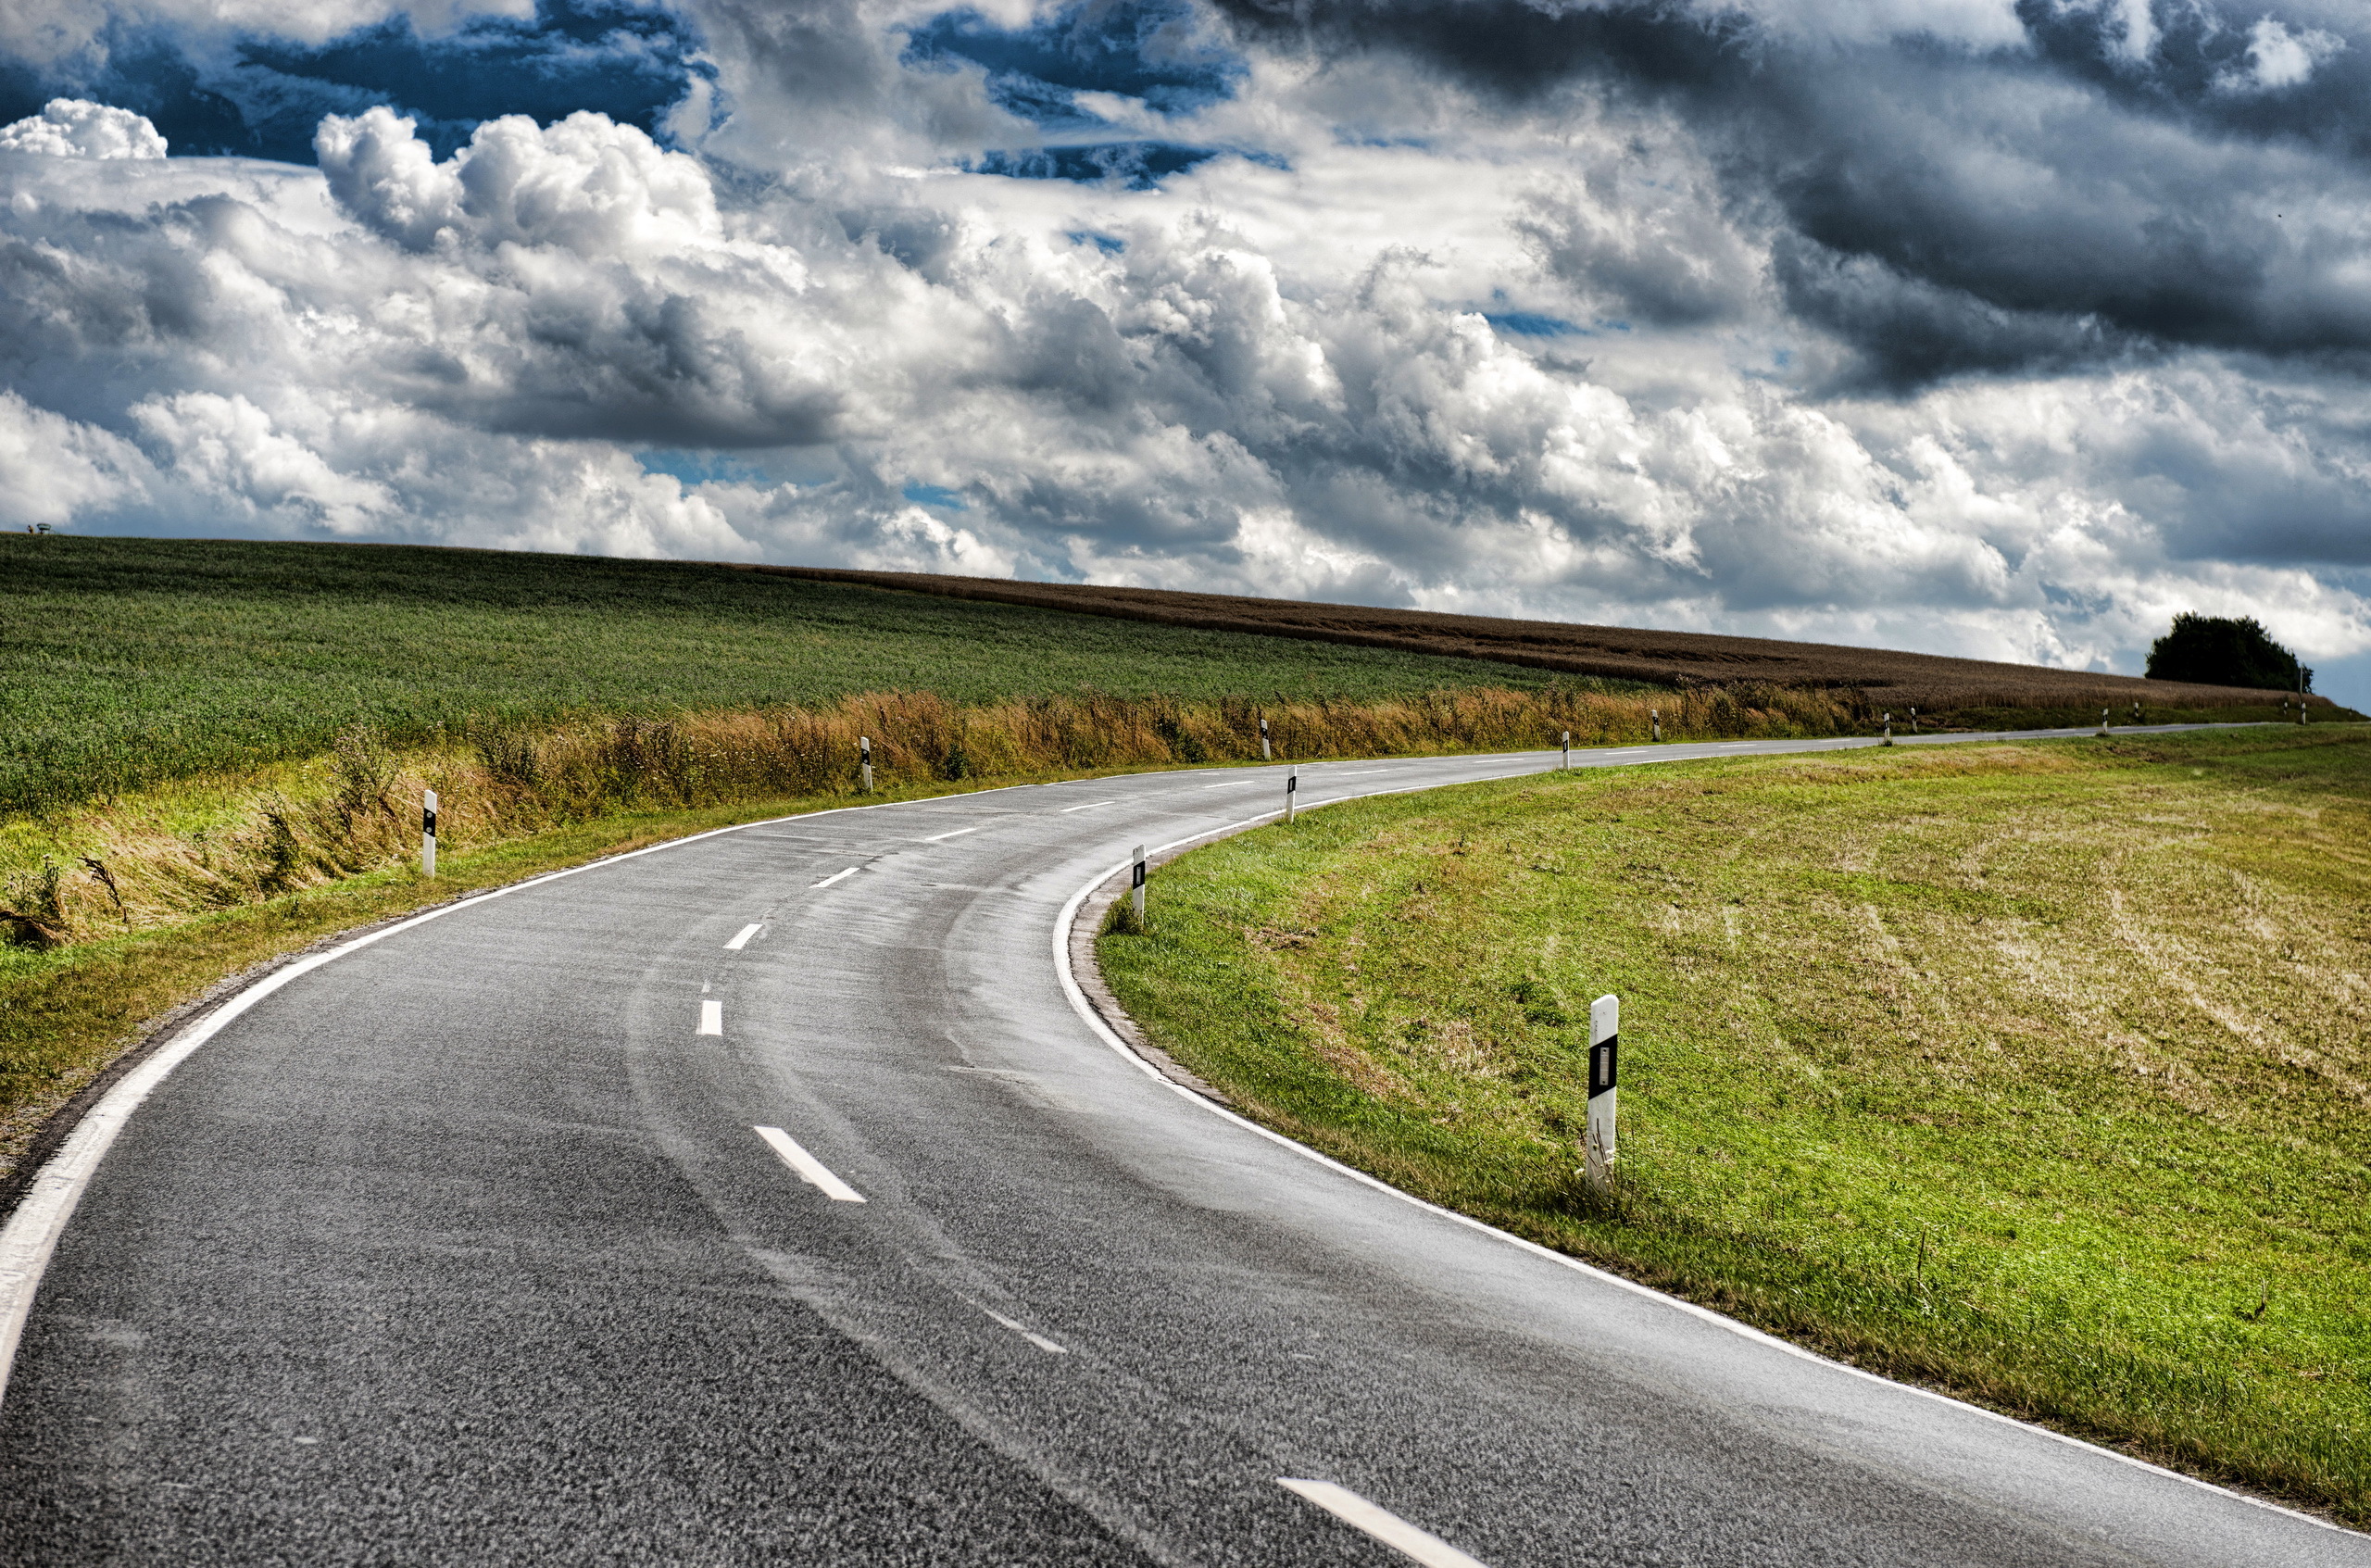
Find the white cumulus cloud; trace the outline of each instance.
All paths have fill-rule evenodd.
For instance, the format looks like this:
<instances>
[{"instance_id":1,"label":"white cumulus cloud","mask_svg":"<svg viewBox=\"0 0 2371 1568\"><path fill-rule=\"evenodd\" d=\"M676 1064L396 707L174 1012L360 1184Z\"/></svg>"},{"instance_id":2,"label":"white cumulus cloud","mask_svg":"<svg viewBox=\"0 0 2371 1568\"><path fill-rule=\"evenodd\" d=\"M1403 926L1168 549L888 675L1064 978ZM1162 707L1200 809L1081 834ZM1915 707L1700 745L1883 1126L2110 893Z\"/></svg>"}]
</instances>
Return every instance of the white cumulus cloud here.
<instances>
[{"instance_id":1,"label":"white cumulus cloud","mask_svg":"<svg viewBox=\"0 0 2371 1568\"><path fill-rule=\"evenodd\" d=\"M0 128L0 152L30 153L54 157L101 159L162 159L168 156L168 143L145 117L133 112L84 100L53 98L40 113Z\"/></svg>"}]
</instances>

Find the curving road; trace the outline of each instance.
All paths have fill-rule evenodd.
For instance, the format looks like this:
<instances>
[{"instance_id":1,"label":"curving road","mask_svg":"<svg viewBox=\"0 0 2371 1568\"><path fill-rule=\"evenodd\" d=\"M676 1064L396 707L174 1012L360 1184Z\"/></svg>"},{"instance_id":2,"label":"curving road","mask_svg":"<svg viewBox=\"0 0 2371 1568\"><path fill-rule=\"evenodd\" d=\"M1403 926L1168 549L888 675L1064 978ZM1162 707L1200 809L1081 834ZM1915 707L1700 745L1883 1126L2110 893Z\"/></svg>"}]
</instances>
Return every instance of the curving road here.
<instances>
[{"instance_id":1,"label":"curving road","mask_svg":"<svg viewBox=\"0 0 2371 1568\"><path fill-rule=\"evenodd\" d=\"M0 1562L53 1563L1464 1564L2371 1564L2371 1541L1827 1362L1411 1202L1232 1119L1125 1057L1072 1001L1056 960L1057 922L1135 844L1180 840L1280 806L1282 769L1103 779L800 817L711 835L464 902L291 976L223 1022L129 1117L55 1239L0 1405ZM1304 766L1302 801L1538 771L1552 754ZM1583 766L1868 743L1690 745L1574 754ZM0 1242L34 1271L33 1210L68 1213L71 1173L51 1173Z\"/></svg>"}]
</instances>

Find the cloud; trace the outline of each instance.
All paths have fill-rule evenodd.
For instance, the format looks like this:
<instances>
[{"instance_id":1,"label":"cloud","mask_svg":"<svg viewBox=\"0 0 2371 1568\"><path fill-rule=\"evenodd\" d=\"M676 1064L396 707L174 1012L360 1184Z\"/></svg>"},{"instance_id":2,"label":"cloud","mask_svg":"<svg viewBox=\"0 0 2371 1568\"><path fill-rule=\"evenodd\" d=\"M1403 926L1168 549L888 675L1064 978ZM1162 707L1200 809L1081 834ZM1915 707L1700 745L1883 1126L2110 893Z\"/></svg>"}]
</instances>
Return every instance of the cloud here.
<instances>
[{"instance_id":1,"label":"cloud","mask_svg":"<svg viewBox=\"0 0 2371 1568\"><path fill-rule=\"evenodd\" d=\"M2248 70L2228 70L2215 77L2216 88L2228 93L2272 92L2297 86L2308 81L2317 67L2347 48L2344 39L2312 27L2293 33L2279 19L2267 15L2259 19L2249 31Z\"/></svg>"},{"instance_id":2,"label":"cloud","mask_svg":"<svg viewBox=\"0 0 2371 1568\"><path fill-rule=\"evenodd\" d=\"M0 14L0 116L23 112L45 95L65 94L143 113L185 155L245 155L307 162L318 120L384 104L412 117L440 157L462 144L481 121L522 112L546 122L586 108L655 132L679 110L711 95L714 77L686 20L671 8L634 0L500 0L447 6L357 3L287 6L203 6L120 0L26 0Z\"/></svg>"},{"instance_id":3,"label":"cloud","mask_svg":"<svg viewBox=\"0 0 2371 1568\"><path fill-rule=\"evenodd\" d=\"M85 513L119 508L148 498L144 475L148 466L136 447L116 436L33 406L13 392L0 392L0 526L14 530L36 524L62 525Z\"/></svg>"},{"instance_id":4,"label":"cloud","mask_svg":"<svg viewBox=\"0 0 2371 1568\"><path fill-rule=\"evenodd\" d=\"M144 117L122 109L77 99L58 98L51 100L39 114L0 127L0 151L95 159L161 159L167 156L168 143Z\"/></svg>"},{"instance_id":5,"label":"cloud","mask_svg":"<svg viewBox=\"0 0 2371 1568\"><path fill-rule=\"evenodd\" d=\"M1072 577L1834 638L2131 669L2171 606L2255 613L2321 658L2371 644L2371 430L2359 419L2371 333L2363 59L2342 15L2114 5L1518 4L1518 0L1185 0L947 9L894 0L543 4L506 15L328 6L288 23L118 9L89 35L119 80L152 44L199 84L237 82L236 133L306 123L290 160L0 157L0 477L64 453L12 499L28 521ZM634 94L604 99L598 61L618 63Z\"/></svg>"}]
</instances>

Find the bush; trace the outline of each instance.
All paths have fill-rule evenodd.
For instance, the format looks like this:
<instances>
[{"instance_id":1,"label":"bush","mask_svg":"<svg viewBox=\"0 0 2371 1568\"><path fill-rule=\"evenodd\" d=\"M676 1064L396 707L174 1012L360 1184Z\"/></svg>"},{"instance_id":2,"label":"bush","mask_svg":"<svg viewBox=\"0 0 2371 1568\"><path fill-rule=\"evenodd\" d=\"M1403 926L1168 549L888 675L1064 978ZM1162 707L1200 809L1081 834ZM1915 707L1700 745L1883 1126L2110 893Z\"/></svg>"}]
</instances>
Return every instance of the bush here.
<instances>
[{"instance_id":1,"label":"bush","mask_svg":"<svg viewBox=\"0 0 2371 1568\"><path fill-rule=\"evenodd\" d=\"M2255 619L2214 618L2186 612L2176 615L2169 633L2153 643L2144 673L2151 679L2298 692L2312 690L2313 671L2301 665L2295 655L2274 640Z\"/></svg>"}]
</instances>

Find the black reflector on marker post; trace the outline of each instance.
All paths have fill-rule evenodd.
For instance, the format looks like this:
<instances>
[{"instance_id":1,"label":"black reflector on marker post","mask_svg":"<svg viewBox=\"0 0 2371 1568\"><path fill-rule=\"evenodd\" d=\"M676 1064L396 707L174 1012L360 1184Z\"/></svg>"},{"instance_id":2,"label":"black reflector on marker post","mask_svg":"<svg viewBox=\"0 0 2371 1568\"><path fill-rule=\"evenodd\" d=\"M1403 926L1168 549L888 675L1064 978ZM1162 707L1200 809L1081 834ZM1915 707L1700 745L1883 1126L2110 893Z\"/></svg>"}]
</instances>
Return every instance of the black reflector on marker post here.
<instances>
[{"instance_id":1,"label":"black reflector on marker post","mask_svg":"<svg viewBox=\"0 0 2371 1568\"><path fill-rule=\"evenodd\" d=\"M1288 823L1294 821L1298 784L1297 768L1288 774L1285 812L1285 821Z\"/></svg>"},{"instance_id":2,"label":"black reflector on marker post","mask_svg":"<svg viewBox=\"0 0 2371 1568\"><path fill-rule=\"evenodd\" d=\"M435 790L424 790L422 813L421 872L424 876L433 877L436 873L439 798Z\"/></svg>"},{"instance_id":3,"label":"black reflector on marker post","mask_svg":"<svg viewBox=\"0 0 2371 1568\"><path fill-rule=\"evenodd\" d=\"M1270 740L1270 724L1266 717L1260 720L1260 729L1263 761L1273 760Z\"/></svg>"},{"instance_id":4,"label":"black reflector on marker post","mask_svg":"<svg viewBox=\"0 0 2371 1568\"><path fill-rule=\"evenodd\" d=\"M1132 902L1135 918L1139 928L1143 927L1146 910L1146 888L1148 874L1145 847L1139 844L1133 851L1132 863Z\"/></svg>"},{"instance_id":5,"label":"black reflector on marker post","mask_svg":"<svg viewBox=\"0 0 2371 1568\"><path fill-rule=\"evenodd\" d=\"M1619 1000L1609 994L1591 1003L1589 1075L1585 1148L1586 1173L1592 1185L1601 1190L1609 1188L1616 1158L1616 1126L1619 1035Z\"/></svg>"},{"instance_id":6,"label":"black reflector on marker post","mask_svg":"<svg viewBox=\"0 0 2371 1568\"><path fill-rule=\"evenodd\" d=\"M859 736L860 765L860 793L871 794L873 788L873 780L870 741L869 736Z\"/></svg>"}]
</instances>

